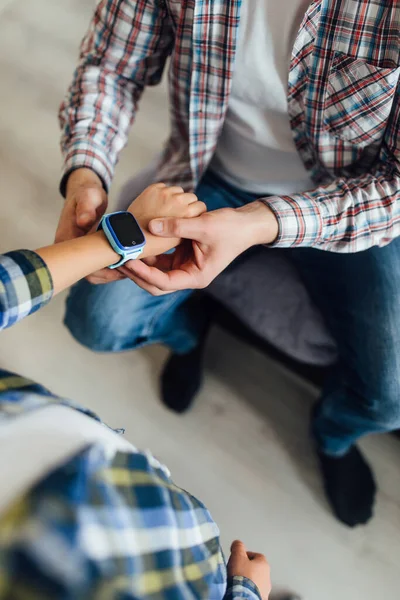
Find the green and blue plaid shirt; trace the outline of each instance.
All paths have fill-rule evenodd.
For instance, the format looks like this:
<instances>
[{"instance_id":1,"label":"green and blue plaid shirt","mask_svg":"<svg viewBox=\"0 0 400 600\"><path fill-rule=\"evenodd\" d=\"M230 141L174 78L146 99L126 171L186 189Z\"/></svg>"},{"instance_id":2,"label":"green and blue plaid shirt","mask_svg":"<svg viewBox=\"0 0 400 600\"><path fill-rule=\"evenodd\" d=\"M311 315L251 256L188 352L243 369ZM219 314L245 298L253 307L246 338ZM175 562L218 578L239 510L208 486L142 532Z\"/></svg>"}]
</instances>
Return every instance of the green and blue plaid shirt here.
<instances>
[{"instance_id":1,"label":"green and blue plaid shirt","mask_svg":"<svg viewBox=\"0 0 400 600\"><path fill-rule=\"evenodd\" d=\"M89 446L48 474L9 505L5 512L0 514L0 598L50 599L77 600L83 599L158 600L230 600L260 600L259 590L251 581L241 577L228 578L219 538L219 530L205 506L195 498L175 485L166 469L149 454L138 452L117 452L110 456L100 442ZM31 251L18 251L0 257L0 329L10 326L45 305L52 298L52 282L50 273L39 256ZM32 410L45 410L48 405L61 404L98 420L96 415L52 394L40 385L16 375L0 370L0 428Z\"/></svg>"}]
</instances>

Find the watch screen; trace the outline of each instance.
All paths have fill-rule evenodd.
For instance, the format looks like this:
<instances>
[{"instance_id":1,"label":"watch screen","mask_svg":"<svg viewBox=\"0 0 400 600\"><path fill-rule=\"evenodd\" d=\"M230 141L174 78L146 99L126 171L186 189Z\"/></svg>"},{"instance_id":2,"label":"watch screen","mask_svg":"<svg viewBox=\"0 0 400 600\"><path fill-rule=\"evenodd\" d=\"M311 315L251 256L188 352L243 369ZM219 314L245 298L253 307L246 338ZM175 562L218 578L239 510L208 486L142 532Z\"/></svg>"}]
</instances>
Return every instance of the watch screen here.
<instances>
[{"instance_id":1,"label":"watch screen","mask_svg":"<svg viewBox=\"0 0 400 600\"><path fill-rule=\"evenodd\" d=\"M143 244L145 240L144 236L134 217L129 213L113 214L109 218L109 223L122 247L130 247Z\"/></svg>"}]
</instances>

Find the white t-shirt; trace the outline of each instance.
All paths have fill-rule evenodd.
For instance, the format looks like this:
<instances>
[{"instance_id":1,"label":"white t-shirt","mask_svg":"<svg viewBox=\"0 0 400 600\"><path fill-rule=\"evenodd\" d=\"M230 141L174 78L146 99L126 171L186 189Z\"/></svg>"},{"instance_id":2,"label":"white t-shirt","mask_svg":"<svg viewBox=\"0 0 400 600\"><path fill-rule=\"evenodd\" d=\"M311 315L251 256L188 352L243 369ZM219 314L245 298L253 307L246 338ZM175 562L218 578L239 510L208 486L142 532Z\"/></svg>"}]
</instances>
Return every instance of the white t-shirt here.
<instances>
[{"instance_id":1,"label":"white t-shirt","mask_svg":"<svg viewBox=\"0 0 400 600\"><path fill-rule=\"evenodd\" d=\"M263 194L286 194L305 191L314 187L295 147L289 121L287 102L288 77L292 48L301 22L310 0L243 0L239 27L237 52L232 84L232 90L225 122L210 168L224 179L245 191Z\"/></svg>"}]
</instances>

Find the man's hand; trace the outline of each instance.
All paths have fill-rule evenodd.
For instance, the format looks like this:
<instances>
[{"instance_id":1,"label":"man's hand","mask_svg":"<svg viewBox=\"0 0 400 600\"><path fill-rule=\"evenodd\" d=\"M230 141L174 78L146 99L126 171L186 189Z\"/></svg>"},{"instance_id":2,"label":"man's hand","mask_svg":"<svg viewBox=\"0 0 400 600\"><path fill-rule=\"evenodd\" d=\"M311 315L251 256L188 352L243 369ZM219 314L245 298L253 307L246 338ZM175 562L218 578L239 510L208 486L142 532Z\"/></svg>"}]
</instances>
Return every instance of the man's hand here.
<instances>
[{"instance_id":1,"label":"man's hand","mask_svg":"<svg viewBox=\"0 0 400 600\"><path fill-rule=\"evenodd\" d=\"M68 178L66 192L66 198L57 229L55 239L56 243L77 238L83 236L96 227L107 209L108 201L107 195L98 176L91 169L81 168L72 172ZM100 282L103 283L123 279L124 275L115 270L103 269L95 273L88 279L94 283Z\"/></svg>"},{"instance_id":2,"label":"man's hand","mask_svg":"<svg viewBox=\"0 0 400 600\"><path fill-rule=\"evenodd\" d=\"M98 176L92 171L88 169L82 168L71 173L68 179L66 191L66 198L57 229L55 239L56 243L80 237L84 235L97 225L106 210L108 202L106 193Z\"/></svg>"},{"instance_id":3,"label":"man's hand","mask_svg":"<svg viewBox=\"0 0 400 600\"><path fill-rule=\"evenodd\" d=\"M156 238L147 231L149 221L158 217L180 217L187 218L200 216L206 209L204 203L200 202L194 194L187 193L180 187L168 187L161 182L150 186L132 202L128 210L134 215L145 232L147 241L146 248L156 255L162 253L178 244L180 240L173 236L166 236L162 238ZM83 236L97 226L107 207L107 197L100 180L95 173L87 169L79 169L71 174L68 180L66 201L60 219L55 239L56 243ZM98 285L126 278L126 274L120 269L103 269L89 276L87 280Z\"/></svg>"},{"instance_id":4,"label":"man's hand","mask_svg":"<svg viewBox=\"0 0 400 600\"><path fill-rule=\"evenodd\" d=\"M245 545L240 541L234 541L231 547L231 555L228 564L228 574L230 577L239 576L247 578L256 584L260 593L262 600L268 600L271 591L270 568L268 563L264 555L247 551Z\"/></svg>"},{"instance_id":5,"label":"man's hand","mask_svg":"<svg viewBox=\"0 0 400 600\"><path fill-rule=\"evenodd\" d=\"M159 236L180 238L184 240L173 254L160 256L156 258L140 261L129 261L121 270L141 287L154 295L159 295L185 289L198 289L207 287L235 258L253 245L272 242L278 236L278 224L273 212L262 201L258 201L237 209L222 209L206 213L197 218L187 219L168 218L155 220L149 223L149 228L152 233Z\"/></svg>"}]
</instances>

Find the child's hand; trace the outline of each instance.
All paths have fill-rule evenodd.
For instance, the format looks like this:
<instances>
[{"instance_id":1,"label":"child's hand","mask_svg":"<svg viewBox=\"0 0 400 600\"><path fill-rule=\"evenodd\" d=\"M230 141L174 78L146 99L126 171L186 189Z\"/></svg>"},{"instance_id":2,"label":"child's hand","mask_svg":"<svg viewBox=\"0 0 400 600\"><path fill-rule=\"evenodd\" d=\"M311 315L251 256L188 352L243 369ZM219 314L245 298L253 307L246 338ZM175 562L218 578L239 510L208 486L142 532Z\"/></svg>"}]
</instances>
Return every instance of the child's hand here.
<instances>
[{"instance_id":1,"label":"child's hand","mask_svg":"<svg viewBox=\"0 0 400 600\"><path fill-rule=\"evenodd\" d=\"M144 232L146 239L146 244L142 256L144 260L160 255L178 246L181 242L180 238L164 237L159 237L151 234L148 229L149 222L154 218L167 217L189 218L199 216L207 210L204 203L197 200L196 195L189 193L185 193L181 187L168 187L164 184L158 183L150 186L132 202L128 210L134 215ZM97 284L102 284L126 278L131 278L131 272L123 265L121 268L113 270L103 269L87 278L90 283Z\"/></svg>"},{"instance_id":2,"label":"child's hand","mask_svg":"<svg viewBox=\"0 0 400 600\"><path fill-rule=\"evenodd\" d=\"M262 600L268 600L271 590L270 567L264 555L247 551L245 545L239 541L234 541L231 547L231 554L227 568L229 577L241 576L251 580L258 588Z\"/></svg>"},{"instance_id":3,"label":"child's hand","mask_svg":"<svg viewBox=\"0 0 400 600\"><path fill-rule=\"evenodd\" d=\"M146 239L146 246L143 254L143 258L150 257L154 257L164 253L178 246L181 241L179 238L162 238L151 234L147 226L151 220L158 217L169 217L188 218L197 217L206 211L206 207L204 203L199 201L195 195L191 193L185 193L182 187L168 187L162 183L156 183L145 189L132 203L128 209L135 217L144 231ZM122 267L119 271L126 276L130 277L130 272Z\"/></svg>"},{"instance_id":4,"label":"child's hand","mask_svg":"<svg viewBox=\"0 0 400 600\"><path fill-rule=\"evenodd\" d=\"M199 216L206 211L206 207L204 203L199 201L195 195L191 193L185 193L181 187L168 187L162 183L158 183L150 186L132 202L128 210L132 213L146 232L148 231L148 223L153 219L159 217L169 217L190 218Z\"/></svg>"}]
</instances>

